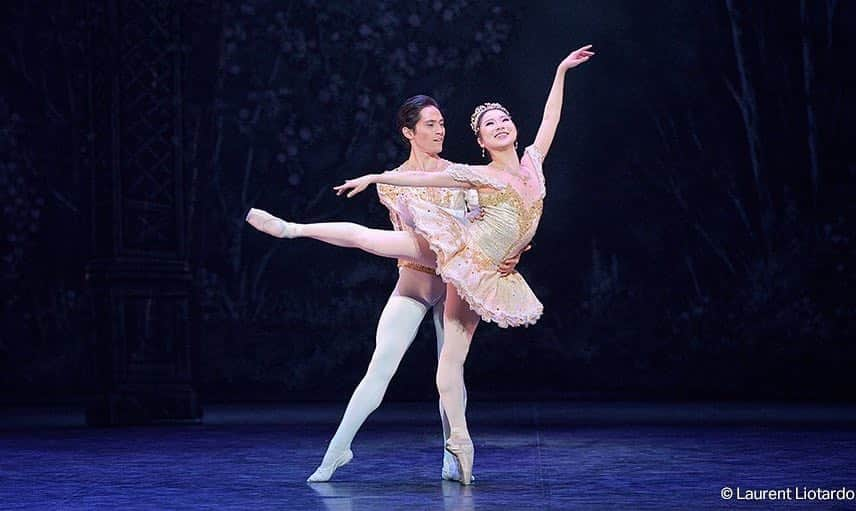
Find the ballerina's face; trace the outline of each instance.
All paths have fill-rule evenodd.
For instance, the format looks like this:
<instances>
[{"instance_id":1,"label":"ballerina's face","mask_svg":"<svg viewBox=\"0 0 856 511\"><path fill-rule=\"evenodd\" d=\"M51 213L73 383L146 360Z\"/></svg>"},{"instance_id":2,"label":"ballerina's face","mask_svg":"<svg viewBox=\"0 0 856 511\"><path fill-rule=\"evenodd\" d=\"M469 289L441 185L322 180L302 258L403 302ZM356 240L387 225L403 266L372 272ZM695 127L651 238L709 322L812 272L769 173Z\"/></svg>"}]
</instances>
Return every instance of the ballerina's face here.
<instances>
[{"instance_id":1,"label":"ballerina's face","mask_svg":"<svg viewBox=\"0 0 856 511\"><path fill-rule=\"evenodd\" d=\"M407 128L403 129L405 137L411 142L414 149L430 154L438 154L442 152L445 133L444 119L440 110L433 106L427 106L420 111L419 119L412 130Z\"/></svg>"},{"instance_id":2,"label":"ballerina's face","mask_svg":"<svg viewBox=\"0 0 856 511\"><path fill-rule=\"evenodd\" d=\"M513 145L517 139L517 130L516 126L509 115L502 110L494 109L483 112L481 116L479 125L478 140L481 145L489 151L501 150Z\"/></svg>"}]
</instances>

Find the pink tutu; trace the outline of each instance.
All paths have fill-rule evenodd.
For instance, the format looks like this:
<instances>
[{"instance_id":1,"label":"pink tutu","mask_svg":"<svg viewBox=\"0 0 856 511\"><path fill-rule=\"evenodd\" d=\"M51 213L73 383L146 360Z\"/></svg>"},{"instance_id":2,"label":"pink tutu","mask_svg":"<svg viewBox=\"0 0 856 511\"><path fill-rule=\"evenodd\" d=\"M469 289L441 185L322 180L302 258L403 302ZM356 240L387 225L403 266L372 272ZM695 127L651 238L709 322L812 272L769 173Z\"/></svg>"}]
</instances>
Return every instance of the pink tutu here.
<instances>
[{"instance_id":1,"label":"pink tutu","mask_svg":"<svg viewBox=\"0 0 856 511\"><path fill-rule=\"evenodd\" d=\"M528 326L535 323L543 313L543 306L521 275L516 272L504 277L497 272L502 261L519 253L531 240L537 229L546 192L541 164L542 157L534 146L529 146L521 160L519 176L489 168L463 165L451 165L445 170L456 180L467 183L478 190L478 201L483 214L480 218L471 222L436 204L413 197L397 201L396 209L411 228L426 240L437 258L437 272L445 282L455 287L459 294L484 321L496 323L500 327Z\"/></svg>"},{"instance_id":2,"label":"pink tutu","mask_svg":"<svg viewBox=\"0 0 856 511\"><path fill-rule=\"evenodd\" d=\"M504 277L498 273L498 265L476 247L468 244L468 222L450 214L445 210L425 201L411 199L406 205L415 231L428 241L430 247L437 256L437 272L445 282L455 287L459 294L485 322L494 322L501 328L534 325L543 313L543 306L522 276L516 272Z\"/></svg>"}]
</instances>

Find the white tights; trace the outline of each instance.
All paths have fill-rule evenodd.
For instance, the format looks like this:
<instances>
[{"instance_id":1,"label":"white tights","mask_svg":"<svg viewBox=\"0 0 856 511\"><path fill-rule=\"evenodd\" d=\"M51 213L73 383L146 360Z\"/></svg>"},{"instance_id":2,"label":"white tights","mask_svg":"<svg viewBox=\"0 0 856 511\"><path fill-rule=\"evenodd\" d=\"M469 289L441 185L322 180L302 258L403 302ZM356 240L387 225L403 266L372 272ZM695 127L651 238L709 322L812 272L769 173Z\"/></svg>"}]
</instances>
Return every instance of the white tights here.
<instances>
[{"instance_id":1,"label":"white tights","mask_svg":"<svg viewBox=\"0 0 856 511\"><path fill-rule=\"evenodd\" d=\"M433 307L433 321L436 333L438 357L444 353L443 295L445 291L444 286L438 277L403 267L396 287L383 310L377 327L376 347L365 375L354 391L337 430L330 442L322 462L322 466L330 463L351 446L356 433L371 413L380 405L389 383L396 371L404 354L411 344L429 307ZM444 442L449 438L452 428L445 412L441 396L439 408L443 429ZM456 391L458 396L456 409L466 410L466 390L462 380ZM453 463L448 453L444 451L444 465Z\"/></svg>"},{"instance_id":2,"label":"white tights","mask_svg":"<svg viewBox=\"0 0 856 511\"><path fill-rule=\"evenodd\" d=\"M341 423L326 452L322 465L327 464L348 448L356 432L371 412L379 406L388 384L415 335L428 307L437 303L439 298L401 294L394 293L384 309L378 326L375 351L366 374L352 396ZM463 367L479 318L459 296L454 287L448 285L443 316L445 331L435 315L439 353L436 382L440 398L440 407L444 428L444 437L469 438L465 415L465 390L463 376ZM336 246L358 248L379 256L398 259L407 259L418 264L433 266L436 260L426 241L418 235L405 231L371 229L357 224L345 222L290 224L288 228L295 237L310 237Z\"/></svg>"}]
</instances>

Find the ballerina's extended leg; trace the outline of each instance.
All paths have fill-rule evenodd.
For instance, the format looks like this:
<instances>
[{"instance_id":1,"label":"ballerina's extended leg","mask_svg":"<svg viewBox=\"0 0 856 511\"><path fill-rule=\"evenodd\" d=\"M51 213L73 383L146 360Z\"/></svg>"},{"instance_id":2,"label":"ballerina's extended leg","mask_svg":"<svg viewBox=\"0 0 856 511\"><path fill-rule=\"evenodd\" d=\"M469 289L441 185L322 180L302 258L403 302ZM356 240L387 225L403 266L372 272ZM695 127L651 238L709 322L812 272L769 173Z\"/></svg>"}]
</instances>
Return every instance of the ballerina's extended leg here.
<instances>
[{"instance_id":1,"label":"ballerina's extended leg","mask_svg":"<svg viewBox=\"0 0 856 511\"><path fill-rule=\"evenodd\" d=\"M340 247L355 248L383 257L409 260L419 264L433 266L437 260L424 239L417 235L406 231L400 231L373 229L357 224L348 222L338 222L299 224L285 221L263 210L251 208L245 220L258 230L279 238L292 238L307 237Z\"/></svg>"}]
</instances>

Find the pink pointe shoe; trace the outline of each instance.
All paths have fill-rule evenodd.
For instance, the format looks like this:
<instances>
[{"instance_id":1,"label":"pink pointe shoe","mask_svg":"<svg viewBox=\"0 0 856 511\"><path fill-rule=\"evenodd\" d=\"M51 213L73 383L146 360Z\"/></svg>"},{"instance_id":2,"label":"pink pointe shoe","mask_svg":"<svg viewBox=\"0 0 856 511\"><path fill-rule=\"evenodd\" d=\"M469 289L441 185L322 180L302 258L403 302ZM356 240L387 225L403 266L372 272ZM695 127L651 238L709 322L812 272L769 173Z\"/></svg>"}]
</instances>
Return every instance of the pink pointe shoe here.
<instances>
[{"instance_id":1,"label":"pink pointe shoe","mask_svg":"<svg viewBox=\"0 0 856 511\"><path fill-rule=\"evenodd\" d=\"M286 222L264 210L251 208L247 214L245 220L257 230L278 238L293 238L297 236L297 225L292 223Z\"/></svg>"},{"instance_id":2,"label":"pink pointe shoe","mask_svg":"<svg viewBox=\"0 0 856 511\"><path fill-rule=\"evenodd\" d=\"M449 452L444 450L444 454L443 465L441 475L442 480L456 482L461 482L461 478L459 466L457 462L457 458ZM470 476L473 483L476 479L474 473Z\"/></svg>"},{"instance_id":3,"label":"pink pointe shoe","mask_svg":"<svg viewBox=\"0 0 856 511\"><path fill-rule=\"evenodd\" d=\"M469 439L457 439L449 438L446 442L445 449L455 457L458 466L459 482L464 485L469 485L473 482L472 474L474 451L473 442Z\"/></svg>"}]
</instances>

